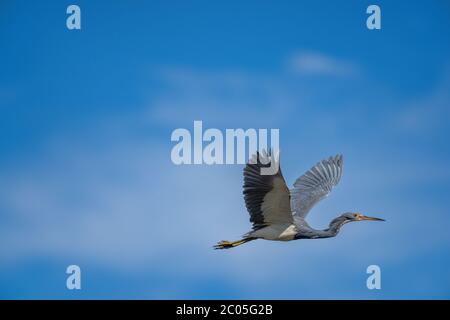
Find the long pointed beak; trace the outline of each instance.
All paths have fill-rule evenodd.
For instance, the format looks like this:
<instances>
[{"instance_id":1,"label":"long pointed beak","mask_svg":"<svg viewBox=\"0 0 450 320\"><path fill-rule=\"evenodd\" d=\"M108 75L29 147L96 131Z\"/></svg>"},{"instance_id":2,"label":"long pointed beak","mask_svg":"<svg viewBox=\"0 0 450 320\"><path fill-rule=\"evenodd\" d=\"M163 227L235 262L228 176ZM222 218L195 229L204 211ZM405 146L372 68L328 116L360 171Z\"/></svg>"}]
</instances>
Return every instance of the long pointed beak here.
<instances>
[{"instance_id":1,"label":"long pointed beak","mask_svg":"<svg viewBox=\"0 0 450 320\"><path fill-rule=\"evenodd\" d=\"M377 221L385 221L385 220L380 218L372 217L361 215L360 218L362 220Z\"/></svg>"}]
</instances>

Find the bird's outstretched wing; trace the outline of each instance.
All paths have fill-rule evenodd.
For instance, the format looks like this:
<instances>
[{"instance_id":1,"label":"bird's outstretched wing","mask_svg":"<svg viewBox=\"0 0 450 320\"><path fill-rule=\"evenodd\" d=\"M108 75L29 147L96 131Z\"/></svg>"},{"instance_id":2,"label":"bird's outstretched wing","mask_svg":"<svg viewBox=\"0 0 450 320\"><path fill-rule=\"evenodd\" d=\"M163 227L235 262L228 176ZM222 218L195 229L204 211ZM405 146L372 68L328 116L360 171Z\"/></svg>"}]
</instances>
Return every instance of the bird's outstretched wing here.
<instances>
[{"instance_id":1,"label":"bird's outstretched wing","mask_svg":"<svg viewBox=\"0 0 450 320\"><path fill-rule=\"evenodd\" d=\"M343 160L342 155L336 155L333 159L333 157L321 161L296 180L294 184L294 189L291 190L291 206L295 217L304 219L312 207L318 202L329 194L334 186L336 186L340 180L343 168Z\"/></svg>"},{"instance_id":2,"label":"bird's outstretched wing","mask_svg":"<svg viewBox=\"0 0 450 320\"><path fill-rule=\"evenodd\" d=\"M253 224L253 228L255 229L272 224L279 223L293 223L292 210L291 212L289 191L281 172L280 168L275 175L261 175L261 168L271 166L271 161L278 161L272 152L267 153L263 151L254 155L244 169L244 180L243 191L246 207L250 215L250 220Z\"/></svg>"}]
</instances>

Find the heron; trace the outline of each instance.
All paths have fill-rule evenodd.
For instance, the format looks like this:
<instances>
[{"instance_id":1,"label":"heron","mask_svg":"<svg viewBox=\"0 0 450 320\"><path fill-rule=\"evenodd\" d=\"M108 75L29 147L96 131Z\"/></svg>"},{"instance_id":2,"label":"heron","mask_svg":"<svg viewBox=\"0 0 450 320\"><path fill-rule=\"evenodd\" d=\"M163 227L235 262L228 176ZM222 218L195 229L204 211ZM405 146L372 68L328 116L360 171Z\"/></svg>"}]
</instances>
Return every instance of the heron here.
<instances>
[{"instance_id":1,"label":"heron","mask_svg":"<svg viewBox=\"0 0 450 320\"><path fill-rule=\"evenodd\" d=\"M287 241L303 239L312 239L329 238L337 236L342 226L346 223L360 221L385 221L384 219L366 216L358 212L345 212L331 221L326 229L318 230L311 227L305 219L314 205L329 195L332 190L340 181L343 170L343 155L337 155L318 162L295 181L293 189L289 190L287 186L279 166L279 161L273 152L263 150L253 155L246 165L243 172L244 179L243 192L246 207L250 217L250 221L253 225L252 230L244 235L239 241L220 241L213 248L218 249L229 249L257 239L280 241ZM261 175L261 168L271 166L271 161L278 161L278 171L271 175Z\"/></svg>"}]
</instances>

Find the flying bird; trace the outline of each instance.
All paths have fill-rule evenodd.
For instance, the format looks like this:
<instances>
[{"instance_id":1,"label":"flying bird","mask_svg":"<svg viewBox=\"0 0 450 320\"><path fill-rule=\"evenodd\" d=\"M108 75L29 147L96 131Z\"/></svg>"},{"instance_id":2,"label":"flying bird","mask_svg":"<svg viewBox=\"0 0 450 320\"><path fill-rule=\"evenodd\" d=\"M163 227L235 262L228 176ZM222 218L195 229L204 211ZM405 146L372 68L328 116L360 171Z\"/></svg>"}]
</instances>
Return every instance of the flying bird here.
<instances>
[{"instance_id":1,"label":"flying bird","mask_svg":"<svg viewBox=\"0 0 450 320\"><path fill-rule=\"evenodd\" d=\"M295 181L293 189L289 190L281 172L281 167L274 175L261 175L261 168L270 167L273 161L278 161L272 152L263 151L255 153L244 169L244 179L243 192L246 207L250 215L250 221L253 225L252 230L244 235L239 241L220 241L213 248L218 249L229 249L253 240L260 239L280 241L286 241L302 239L314 239L335 237L339 232L341 227L346 223L365 220L378 221L386 221L379 218L369 217L357 212L346 212L331 221L327 229L321 230L313 229L305 219L313 206L328 195L339 182L343 172L343 155L337 155L319 162Z\"/></svg>"}]
</instances>

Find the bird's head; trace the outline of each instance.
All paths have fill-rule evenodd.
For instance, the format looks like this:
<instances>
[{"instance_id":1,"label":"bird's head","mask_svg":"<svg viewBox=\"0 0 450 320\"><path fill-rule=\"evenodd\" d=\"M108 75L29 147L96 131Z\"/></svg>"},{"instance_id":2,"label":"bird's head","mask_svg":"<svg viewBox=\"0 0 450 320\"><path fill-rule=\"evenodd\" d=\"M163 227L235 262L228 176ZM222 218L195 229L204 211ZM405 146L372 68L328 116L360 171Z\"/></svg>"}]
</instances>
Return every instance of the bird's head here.
<instances>
[{"instance_id":1,"label":"bird's head","mask_svg":"<svg viewBox=\"0 0 450 320\"><path fill-rule=\"evenodd\" d=\"M360 213L347 212L342 215L342 217L346 219L346 222L361 221L367 220L370 221L385 221L384 219L373 217L366 216Z\"/></svg>"}]
</instances>

